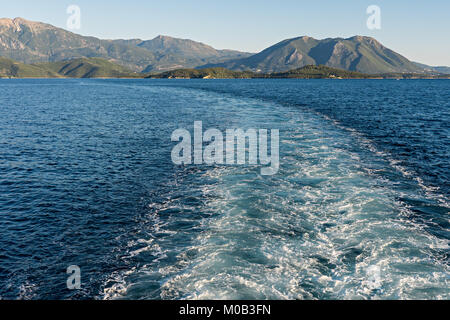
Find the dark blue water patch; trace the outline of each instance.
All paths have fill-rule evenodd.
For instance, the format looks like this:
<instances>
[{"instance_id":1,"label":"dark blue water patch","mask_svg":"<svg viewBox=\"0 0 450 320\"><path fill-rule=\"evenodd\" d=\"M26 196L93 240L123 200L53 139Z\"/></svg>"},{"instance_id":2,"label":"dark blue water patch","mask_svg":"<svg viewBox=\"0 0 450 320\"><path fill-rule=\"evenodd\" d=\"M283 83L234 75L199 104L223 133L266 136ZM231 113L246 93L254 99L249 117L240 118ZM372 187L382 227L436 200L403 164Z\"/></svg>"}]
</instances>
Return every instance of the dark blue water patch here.
<instances>
[{"instance_id":1,"label":"dark blue water patch","mask_svg":"<svg viewBox=\"0 0 450 320\"><path fill-rule=\"evenodd\" d=\"M142 93L123 88L121 96L116 95L116 87L94 86L82 86L76 81L61 82L57 81L18 81L14 82L4 82L0 88L2 101L0 133L1 175L0 192L2 196L0 200L2 236L0 241L3 254L0 276L0 296L4 298L33 297L47 298L95 297L106 274L129 267L128 262L120 261L121 250L131 238L144 206L148 191L167 189L167 180L173 181L176 171L170 160L170 145L166 140L178 125L166 119L162 123L160 119L166 110L175 107L169 100L166 105L141 103ZM83 288L82 292L67 290L65 283L67 277L65 270L71 264L79 265L83 271ZM172 111L167 119L177 116ZM155 95L149 94L147 99L155 99Z\"/></svg>"}]
</instances>

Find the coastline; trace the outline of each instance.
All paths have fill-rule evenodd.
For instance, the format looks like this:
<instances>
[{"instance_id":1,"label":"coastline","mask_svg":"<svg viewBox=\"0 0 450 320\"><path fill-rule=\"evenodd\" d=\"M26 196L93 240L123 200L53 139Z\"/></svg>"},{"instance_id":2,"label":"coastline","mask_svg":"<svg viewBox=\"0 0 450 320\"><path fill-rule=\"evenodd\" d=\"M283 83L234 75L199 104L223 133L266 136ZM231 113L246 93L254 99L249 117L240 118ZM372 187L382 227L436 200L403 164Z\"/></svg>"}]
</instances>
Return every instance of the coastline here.
<instances>
[{"instance_id":1,"label":"coastline","mask_svg":"<svg viewBox=\"0 0 450 320\"><path fill-rule=\"evenodd\" d=\"M12 78L4 77L0 77L0 80L35 80L52 79L54 80L59 79L63 80L70 79L84 79L123 80L144 80L148 79L157 80L296 80L294 79L301 80L450 80L450 75L446 77L425 77L403 78L385 77L387 78L379 77L355 78L335 78L331 77L317 78L308 78L278 77L274 78L266 77L244 78L218 78L211 77L205 78L180 78L182 77L177 78L135 77L77 77L79 78L73 77L10 77Z\"/></svg>"}]
</instances>

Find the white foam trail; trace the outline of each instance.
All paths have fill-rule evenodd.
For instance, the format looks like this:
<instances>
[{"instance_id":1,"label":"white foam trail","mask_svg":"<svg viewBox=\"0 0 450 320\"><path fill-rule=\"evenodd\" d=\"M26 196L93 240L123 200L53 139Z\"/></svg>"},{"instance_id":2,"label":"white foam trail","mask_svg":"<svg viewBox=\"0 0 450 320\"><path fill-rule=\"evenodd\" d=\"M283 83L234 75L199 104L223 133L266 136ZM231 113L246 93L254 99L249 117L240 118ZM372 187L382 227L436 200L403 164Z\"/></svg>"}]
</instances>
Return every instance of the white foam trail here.
<instances>
[{"instance_id":1,"label":"white foam trail","mask_svg":"<svg viewBox=\"0 0 450 320\"><path fill-rule=\"evenodd\" d=\"M156 277L161 285L150 298L182 299L374 299L449 298L449 268L447 262L439 258L439 254L449 251L449 240L434 236L420 223L410 219L411 211L398 199L405 194L413 198L418 196L414 190L397 191L392 182L376 174L376 170L387 169L372 165L366 161L383 159L406 177L415 177L413 173L401 167L387 154L376 149L373 143L357 132L312 114L283 110L284 119L279 119L280 107L251 100L221 99L222 106L231 112L240 112L240 118L235 121L252 127L258 123L267 127L276 127L283 122L280 174L263 178L255 167L213 167L202 174L200 181L210 181L202 187L205 203L195 210L211 213L211 217L204 218L193 238L186 247L177 248L175 261L168 263L152 263L119 279L117 291L110 285L104 298L119 297L137 298L143 292L132 288ZM360 154L352 151L360 147L373 153L364 155L364 163ZM171 253L163 249L159 253L149 241L150 250L157 256ZM166 225L155 218L156 229L163 233ZM154 205L157 210L170 206L170 201L160 207ZM145 251L130 251L139 255Z\"/></svg>"}]
</instances>

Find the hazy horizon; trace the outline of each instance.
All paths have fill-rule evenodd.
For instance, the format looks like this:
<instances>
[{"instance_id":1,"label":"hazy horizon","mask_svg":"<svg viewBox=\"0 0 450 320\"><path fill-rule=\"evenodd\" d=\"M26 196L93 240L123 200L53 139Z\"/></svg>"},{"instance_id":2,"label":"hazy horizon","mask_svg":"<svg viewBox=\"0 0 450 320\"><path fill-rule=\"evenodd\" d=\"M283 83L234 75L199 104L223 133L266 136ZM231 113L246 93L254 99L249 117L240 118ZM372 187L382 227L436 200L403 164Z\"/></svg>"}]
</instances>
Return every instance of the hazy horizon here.
<instances>
[{"instance_id":1,"label":"hazy horizon","mask_svg":"<svg viewBox=\"0 0 450 320\"><path fill-rule=\"evenodd\" d=\"M447 13L450 9L450 4L442 0L436 0L426 3L413 3L403 0L392 3L384 0L374 1L350 1L340 4L328 1L317 4L301 1L287 0L279 3L248 1L244 3L233 0L223 3L212 3L208 1L200 0L193 3L186 3L179 1L168 1L164 3L130 0L125 3L118 1L98 1L92 4L85 0L60 1L52 0L44 0L39 3L23 0L18 0L13 3L3 4L1 16L7 18L21 17L28 20L48 23L67 30L67 6L76 4L81 10L81 28L68 31L87 36L92 36L104 39L138 39L148 40L160 35L192 40L204 43L218 49L228 49L256 53L283 40L303 36L309 36L317 39L334 38L347 38L357 35L373 37L389 48L407 57L409 60L434 66L450 66L450 43L445 41L450 25ZM369 30L365 24L369 16L365 11L369 5L378 5L381 10L381 29Z\"/></svg>"}]
</instances>

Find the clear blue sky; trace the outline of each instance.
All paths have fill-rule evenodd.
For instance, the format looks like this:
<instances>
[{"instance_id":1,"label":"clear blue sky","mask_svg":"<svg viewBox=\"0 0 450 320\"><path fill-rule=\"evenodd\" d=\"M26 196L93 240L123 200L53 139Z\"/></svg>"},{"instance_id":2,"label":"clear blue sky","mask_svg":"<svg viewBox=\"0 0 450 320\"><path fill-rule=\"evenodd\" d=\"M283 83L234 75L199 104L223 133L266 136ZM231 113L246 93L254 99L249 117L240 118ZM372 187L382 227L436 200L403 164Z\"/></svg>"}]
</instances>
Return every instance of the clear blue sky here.
<instances>
[{"instance_id":1,"label":"clear blue sky","mask_svg":"<svg viewBox=\"0 0 450 320\"><path fill-rule=\"evenodd\" d=\"M104 38L133 38L150 39L160 34L200 41L220 49L233 49L252 52L257 52L284 39L304 35L310 36L320 39L330 37L349 37L357 34L375 37L385 45L412 60L432 65L450 65L450 0L430 0L426 1L412 0L317 0L313 1L293 0L158 0L69 0L16 0L2 2L0 9L0 17L22 17L30 20L41 21L65 28L68 15L66 11L69 4L77 4L81 9L82 28L77 33ZM381 8L381 30L369 30L366 26L367 15L366 8L373 3Z\"/></svg>"}]
</instances>

